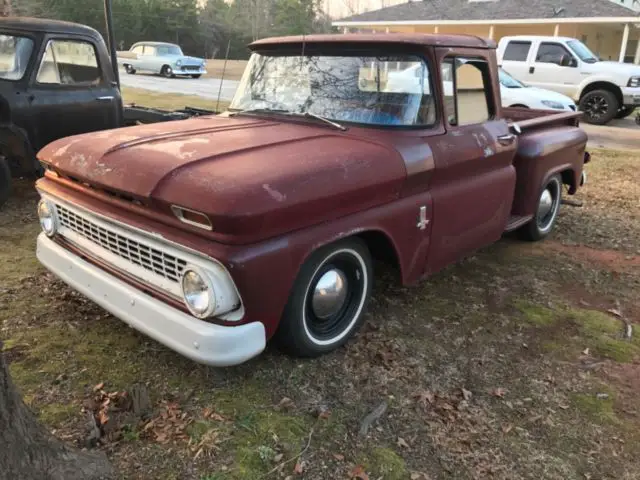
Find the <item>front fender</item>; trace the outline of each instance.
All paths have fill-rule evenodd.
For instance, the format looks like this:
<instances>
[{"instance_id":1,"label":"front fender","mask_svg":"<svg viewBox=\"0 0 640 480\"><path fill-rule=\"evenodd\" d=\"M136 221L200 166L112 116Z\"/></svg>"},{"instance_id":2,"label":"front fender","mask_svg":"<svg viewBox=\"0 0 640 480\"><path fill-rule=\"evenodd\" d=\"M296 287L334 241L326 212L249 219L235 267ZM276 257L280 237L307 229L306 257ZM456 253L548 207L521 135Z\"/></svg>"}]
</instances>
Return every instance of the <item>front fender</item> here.
<instances>
[{"instance_id":1,"label":"front fender","mask_svg":"<svg viewBox=\"0 0 640 480\"><path fill-rule=\"evenodd\" d=\"M584 79L582 81L578 86L576 93L576 98L574 98L575 101L579 101L585 88L594 83L599 82L611 83L613 87L620 88L620 79L613 75L605 73L599 73L597 74L590 75Z\"/></svg>"}]
</instances>

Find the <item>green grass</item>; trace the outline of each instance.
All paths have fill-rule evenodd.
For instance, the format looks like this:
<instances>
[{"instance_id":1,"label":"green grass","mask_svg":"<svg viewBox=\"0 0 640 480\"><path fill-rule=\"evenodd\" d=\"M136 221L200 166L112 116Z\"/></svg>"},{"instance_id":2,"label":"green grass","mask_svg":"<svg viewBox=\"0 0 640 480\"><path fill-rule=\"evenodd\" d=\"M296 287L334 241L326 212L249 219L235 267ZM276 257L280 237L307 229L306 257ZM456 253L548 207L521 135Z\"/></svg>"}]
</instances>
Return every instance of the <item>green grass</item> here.
<instances>
[{"instance_id":1,"label":"green grass","mask_svg":"<svg viewBox=\"0 0 640 480\"><path fill-rule=\"evenodd\" d=\"M515 300L515 306L523 315L526 322L538 326L549 326L555 324L558 319L558 313L550 308L526 301L522 300Z\"/></svg>"},{"instance_id":2,"label":"green grass","mask_svg":"<svg viewBox=\"0 0 640 480\"><path fill-rule=\"evenodd\" d=\"M614 410L615 394L610 388L603 386L597 390L590 393L584 393L574 394L570 397L572 404L583 416L587 416L590 420L600 423L610 423L617 424L621 422Z\"/></svg>"},{"instance_id":3,"label":"green grass","mask_svg":"<svg viewBox=\"0 0 640 480\"><path fill-rule=\"evenodd\" d=\"M366 472L370 478L382 478L386 480L400 480L408 478L409 476L404 459L397 454L394 450L384 447L375 447L370 450L368 454L362 458L360 462L365 468Z\"/></svg>"},{"instance_id":4,"label":"green grass","mask_svg":"<svg viewBox=\"0 0 640 480\"><path fill-rule=\"evenodd\" d=\"M125 105L132 104L148 107L169 110L181 109L187 106L211 110L215 110L217 101L194 95L186 95L174 93L167 93L127 87L122 87L122 94ZM223 111L228 106L229 102L219 101L218 111Z\"/></svg>"}]
</instances>

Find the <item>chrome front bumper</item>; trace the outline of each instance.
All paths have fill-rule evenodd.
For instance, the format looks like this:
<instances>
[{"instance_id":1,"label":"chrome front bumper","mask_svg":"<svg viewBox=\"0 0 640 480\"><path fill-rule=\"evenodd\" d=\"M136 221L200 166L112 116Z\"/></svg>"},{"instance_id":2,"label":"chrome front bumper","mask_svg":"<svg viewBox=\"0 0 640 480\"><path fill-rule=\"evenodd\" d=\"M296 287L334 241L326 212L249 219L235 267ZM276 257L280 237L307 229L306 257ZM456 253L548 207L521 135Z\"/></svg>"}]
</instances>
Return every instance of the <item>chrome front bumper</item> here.
<instances>
[{"instance_id":1,"label":"chrome front bumper","mask_svg":"<svg viewBox=\"0 0 640 480\"><path fill-rule=\"evenodd\" d=\"M266 345L266 333L262 323L254 322L237 326L222 326L209 323L182 312L140 291L67 250L41 233L37 241L37 257L44 266L70 286L134 328L145 334L171 349L197 362L214 366L227 366L239 364L261 353Z\"/></svg>"}]
</instances>

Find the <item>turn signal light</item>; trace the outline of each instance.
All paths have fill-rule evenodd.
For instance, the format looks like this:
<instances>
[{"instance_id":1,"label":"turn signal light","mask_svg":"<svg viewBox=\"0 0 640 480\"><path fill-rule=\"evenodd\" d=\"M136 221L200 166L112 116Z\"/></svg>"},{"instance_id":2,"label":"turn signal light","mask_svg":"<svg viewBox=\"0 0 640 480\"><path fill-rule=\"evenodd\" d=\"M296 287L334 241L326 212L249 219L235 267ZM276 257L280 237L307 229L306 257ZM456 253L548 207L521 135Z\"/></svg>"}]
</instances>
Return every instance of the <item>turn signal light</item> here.
<instances>
[{"instance_id":1,"label":"turn signal light","mask_svg":"<svg viewBox=\"0 0 640 480\"><path fill-rule=\"evenodd\" d=\"M177 218L184 223L198 227L207 230L212 231L212 225L207 215L203 213L193 210L173 205L172 204L171 209Z\"/></svg>"}]
</instances>

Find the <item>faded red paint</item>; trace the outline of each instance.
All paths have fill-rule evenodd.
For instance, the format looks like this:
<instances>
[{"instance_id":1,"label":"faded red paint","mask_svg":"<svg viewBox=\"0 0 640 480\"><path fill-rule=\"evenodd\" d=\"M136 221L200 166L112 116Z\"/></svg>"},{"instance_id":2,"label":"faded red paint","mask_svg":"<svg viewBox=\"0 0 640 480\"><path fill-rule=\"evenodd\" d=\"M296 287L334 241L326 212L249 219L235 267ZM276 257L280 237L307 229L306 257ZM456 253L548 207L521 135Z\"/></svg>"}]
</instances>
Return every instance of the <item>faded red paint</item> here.
<instances>
[{"instance_id":1,"label":"faded red paint","mask_svg":"<svg viewBox=\"0 0 640 480\"><path fill-rule=\"evenodd\" d=\"M494 241L518 221L532 217L543 181L551 174L559 171L575 192L582 169L586 136L577 126L579 114L554 114L500 108L494 44L472 36L391 35L317 36L265 40L252 44L253 50L301 47L316 51L346 47L375 47L381 55L404 47L421 54L436 67L444 56L454 53L484 57L489 63L493 82L489 97L493 100L496 118L481 125L449 126L440 114L438 124L428 129L394 129L350 127L345 133L305 120L265 116L261 118L215 116L113 130L73 137L52 143L39 153L39 158L61 176L50 174L38 182L38 188L102 215L157 234L223 262L233 278L245 305L245 322L259 320L265 324L269 336L274 333L300 267L312 251L338 239L368 231L385 235L396 254L404 283L411 284L471 252ZM168 208L173 204L207 213L214 228L211 232L179 222ZM512 144L502 144L498 138L509 133L512 121L517 121L524 132ZM417 229L419 207L427 207L427 228ZM436 92L441 95L440 68L433 68Z\"/></svg>"}]
</instances>

